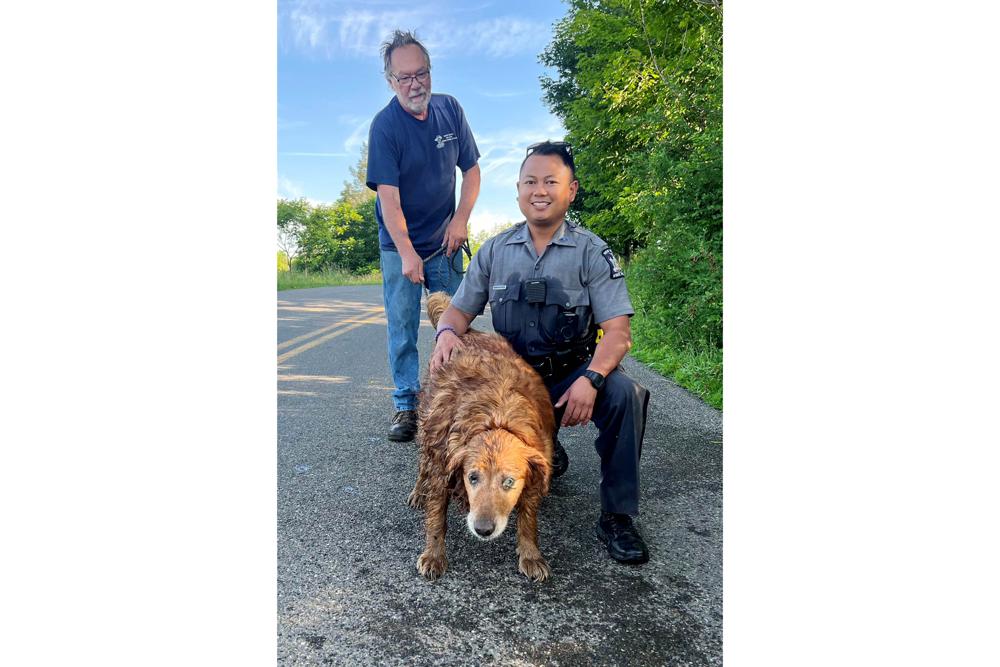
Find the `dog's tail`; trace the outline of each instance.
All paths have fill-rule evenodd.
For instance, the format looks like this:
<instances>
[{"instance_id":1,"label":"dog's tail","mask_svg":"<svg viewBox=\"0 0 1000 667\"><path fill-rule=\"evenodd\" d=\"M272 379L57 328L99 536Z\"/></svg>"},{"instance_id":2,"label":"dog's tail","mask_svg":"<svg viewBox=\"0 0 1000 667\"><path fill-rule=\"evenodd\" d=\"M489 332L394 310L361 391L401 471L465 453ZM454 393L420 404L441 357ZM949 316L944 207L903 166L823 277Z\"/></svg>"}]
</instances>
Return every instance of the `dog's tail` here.
<instances>
[{"instance_id":1,"label":"dog's tail","mask_svg":"<svg viewBox=\"0 0 1000 667\"><path fill-rule=\"evenodd\" d=\"M447 308L452 298L445 292L436 292L428 296L426 305L427 313L433 327L436 328L441 315Z\"/></svg>"}]
</instances>

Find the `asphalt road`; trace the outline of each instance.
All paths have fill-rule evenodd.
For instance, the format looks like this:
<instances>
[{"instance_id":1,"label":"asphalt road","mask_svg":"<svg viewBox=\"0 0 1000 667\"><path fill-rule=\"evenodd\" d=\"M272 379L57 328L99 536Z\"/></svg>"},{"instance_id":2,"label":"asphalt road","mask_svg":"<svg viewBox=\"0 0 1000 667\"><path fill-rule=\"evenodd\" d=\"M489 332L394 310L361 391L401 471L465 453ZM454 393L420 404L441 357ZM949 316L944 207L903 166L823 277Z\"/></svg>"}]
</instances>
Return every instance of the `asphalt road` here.
<instances>
[{"instance_id":1,"label":"asphalt road","mask_svg":"<svg viewBox=\"0 0 1000 667\"><path fill-rule=\"evenodd\" d=\"M624 369L652 392L641 467L642 498L638 523L652 554L645 566L623 566L612 561L592 532L599 508L599 461L593 445L597 430L592 426L563 429L559 435L571 459L569 471L555 482L539 513L539 544L553 571L549 581L534 584L517 571L514 525L493 542L480 542L469 534L457 509L450 510L447 540L449 568L439 581L427 582L414 566L423 546L423 515L405 505L416 476L418 455L416 443L391 443L384 436L393 412L380 286L354 286L278 292L278 663L282 665L722 665L722 414L629 357ZM421 362L428 360L434 333L425 319L420 336ZM479 317L474 326L489 330L488 317Z\"/></svg>"}]
</instances>

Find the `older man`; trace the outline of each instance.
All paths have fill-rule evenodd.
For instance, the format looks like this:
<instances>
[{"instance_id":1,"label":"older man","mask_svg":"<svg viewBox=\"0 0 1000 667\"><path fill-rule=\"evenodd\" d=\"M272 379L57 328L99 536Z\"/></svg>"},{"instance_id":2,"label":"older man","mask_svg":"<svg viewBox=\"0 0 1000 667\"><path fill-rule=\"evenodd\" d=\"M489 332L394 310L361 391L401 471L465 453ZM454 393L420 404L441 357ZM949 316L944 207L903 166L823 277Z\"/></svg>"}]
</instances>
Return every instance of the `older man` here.
<instances>
[{"instance_id":1,"label":"older man","mask_svg":"<svg viewBox=\"0 0 1000 667\"><path fill-rule=\"evenodd\" d=\"M411 33L397 30L381 47L385 78L395 95L373 120L370 127L366 185L377 192L376 215L379 227L380 257L388 332L388 358L395 386L393 400L396 411L387 435L393 441L410 441L415 435L420 366L416 347L422 288L454 294L462 280L460 247L468 239L468 220L480 188L479 152L460 104L451 96L431 93L431 65L428 51ZM455 207L456 165L462 172L461 195Z\"/></svg>"}]
</instances>

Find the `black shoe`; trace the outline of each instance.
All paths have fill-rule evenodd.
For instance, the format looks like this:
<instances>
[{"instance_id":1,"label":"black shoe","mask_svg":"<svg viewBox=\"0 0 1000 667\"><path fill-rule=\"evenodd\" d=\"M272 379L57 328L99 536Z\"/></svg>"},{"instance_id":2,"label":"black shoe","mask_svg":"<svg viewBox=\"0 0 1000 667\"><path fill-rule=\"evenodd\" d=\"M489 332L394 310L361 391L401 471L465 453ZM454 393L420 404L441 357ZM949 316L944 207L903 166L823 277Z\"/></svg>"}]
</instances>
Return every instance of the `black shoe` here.
<instances>
[{"instance_id":1,"label":"black shoe","mask_svg":"<svg viewBox=\"0 0 1000 667\"><path fill-rule=\"evenodd\" d=\"M391 441L403 442L413 440L417 430L417 419L415 410L401 410L396 412L391 425L388 431L388 439Z\"/></svg>"},{"instance_id":2,"label":"black shoe","mask_svg":"<svg viewBox=\"0 0 1000 667\"><path fill-rule=\"evenodd\" d=\"M633 524L631 517L627 515L602 512L596 526L596 535L602 542L606 544L610 555L614 560L624 563L639 564L647 562L649 558L647 547Z\"/></svg>"},{"instance_id":3,"label":"black shoe","mask_svg":"<svg viewBox=\"0 0 1000 667\"><path fill-rule=\"evenodd\" d=\"M564 448L559 441L555 438L554 443L552 465L552 477L555 478L564 474L568 468L569 464L568 456Z\"/></svg>"}]
</instances>

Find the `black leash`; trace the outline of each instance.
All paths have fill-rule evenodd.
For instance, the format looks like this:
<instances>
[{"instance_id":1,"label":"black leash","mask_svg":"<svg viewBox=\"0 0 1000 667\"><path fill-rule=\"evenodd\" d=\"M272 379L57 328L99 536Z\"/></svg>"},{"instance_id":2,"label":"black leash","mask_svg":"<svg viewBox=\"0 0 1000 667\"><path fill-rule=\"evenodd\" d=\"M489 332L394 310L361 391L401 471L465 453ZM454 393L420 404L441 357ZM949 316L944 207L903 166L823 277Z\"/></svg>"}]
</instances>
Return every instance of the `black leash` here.
<instances>
[{"instance_id":1,"label":"black leash","mask_svg":"<svg viewBox=\"0 0 1000 667\"><path fill-rule=\"evenodd\" d=\"M464 262L461 259L463 251L471 262L472 255L471 248L467 239L461 245L452 255L450 259L451 269L456 273L463 276L467 271L463 266ZM444 252L447 246L443 245L428 257L422 259L425 265L430 260L436 257ZM424 294L430 294L425 269L425 274L423 284ZM457 268L455 262L457 258L459 261Z\"/></svg>"}]
</instances>

